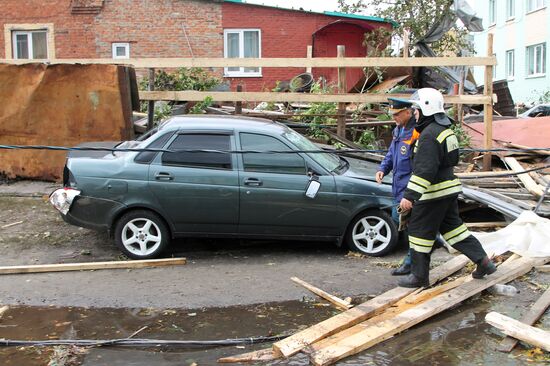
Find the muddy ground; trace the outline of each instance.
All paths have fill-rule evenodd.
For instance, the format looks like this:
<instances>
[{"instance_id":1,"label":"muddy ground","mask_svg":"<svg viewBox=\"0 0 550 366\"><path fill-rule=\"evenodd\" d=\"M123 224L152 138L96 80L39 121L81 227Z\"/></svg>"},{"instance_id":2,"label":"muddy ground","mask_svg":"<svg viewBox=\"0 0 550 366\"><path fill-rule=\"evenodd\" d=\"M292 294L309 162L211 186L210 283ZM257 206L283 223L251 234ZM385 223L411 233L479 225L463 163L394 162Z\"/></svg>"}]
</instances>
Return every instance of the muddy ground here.
<instances>
[{"instance_id":1,"label":"muddy ground","mask_svg":"<svg viewBox=\"0 0 550 366\"><path fill-rule=\"evenodd\" d=\"M337 312L320 302L307 291L290 281L289 277L296 276L341 297L352 296L356 302L394 287L397 280L389 275L389 267L396 266L406 249L384 258L370 258L352 255L330 243L315 243L221 240L180 240L169 255L188 258L188 265L132 270L119 270L13 275L1 275L0 280L0 306L7 305L11 307L0 322L0 338L12 339L103 338L125 337L146 325L139 337L163 339L219 339L270 335L291 332L324 319ZM550 281L550 275L533 272L513 284L522 290L519 296L507 297L485 294L340 364L344 365L402 365L423 364L460 365L501 364L505 365L546 364L547 356L520 349L510 356L492 350L501 338L500 334L483 321L484 314L495 309L518 319ZM0 249L3 265L15 265L124 260L107 235L67 225L47 201L47 194L56 187L49 184L20 182L12 185L0 185ZM214 365L217 358L269 346L267 345L205 349L138 349L102 348L74 354L76 364L93 365L196 365ZM44 365L55 356L52 348L0 348L0 365ZM444 263L451 256L443 250L437 250L433 257L434 264ZM308 360L298 357L272 364L306 365ZM550 316L542 319L542 327L550 328Z\"/></svg>"}]
</instances>

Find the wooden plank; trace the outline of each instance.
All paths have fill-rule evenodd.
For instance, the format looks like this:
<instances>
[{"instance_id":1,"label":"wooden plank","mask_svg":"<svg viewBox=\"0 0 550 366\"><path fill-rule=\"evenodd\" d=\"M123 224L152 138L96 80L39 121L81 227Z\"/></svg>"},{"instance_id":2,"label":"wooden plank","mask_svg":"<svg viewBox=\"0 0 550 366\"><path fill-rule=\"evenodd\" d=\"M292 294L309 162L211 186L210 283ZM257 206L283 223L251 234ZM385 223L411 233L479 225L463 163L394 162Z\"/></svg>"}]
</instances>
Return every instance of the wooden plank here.
<instances>
[{"instance_id":1,"label":"wooden plank","mask_svg":"<svg viewBox=\"0 0 550 366\"><path fill-rule=\"evenodd\" d=\"M550 332L539 329L523 323L514 319L496 312L491 312L486 315L486 322L500 330L507 335L522 341L536 346L550 352Z\"/></svg>"},{"instance_id":2,"label":"wooden plank","mask_svg":"<svg viewBox=\"0 0 550 366\"><path fill-rule=\"evenodd\" d=\"M387 102L388 94L371 94L367 93L361 94L354 93L340 94L322 94L300 93L255 92L224 92L202 91L139 91L140 100L190 101L202 101L209 96L215 101L238 102L236 101L251 102L308 102L306 103L319 102L352 103L378 103ZM451 96L444 96L446 103L457 104L485 104L491 102L491 98L483 95L471 95ZM402 98L407 98L411 95L403 94L392 94L391 97Z\"/></svg>"},{"instance_id":3,"label":"wooden plank","mask_svg":"<svg viewBox=\"0 0 550 366\"><path fill-rule=\"evenodd\" d=\"M4 266L0 267L0 274L10 274L33 273L72 271L90 270L111 269L132 269L163 266L178 265L182 265L186 264L186 258L168 258L166 259L144 260L114 261L100 262L78 263L56 264L35 265L19 266Z\"/></svg>"},{"instance_id":4,"label":"wooden plank","mask_svg":"<svg viewBox=\"0 0 550 366\"><path fill-rule=\"evenodd\" d=\"M493 105L492 102L484 105L484 149L492 149L492 135L493 129L492 125L493 119ZM484 88L484 95L492 98L493 92L493 65L487 66L485 66L485 73L484 77L485 81ZM491 170L492 165L491 160L492 156L490 152L486 152L483 157L483 170L487 171ZM488 32L487 50L487 54L489 57L493 55L493 34Z\"/></svg>"},{"instance_id":5,"label":"wooden plank","mask_svg":"<svg viewBox=\"0 0 550 366\"><path fill-rule=\"evenodd\" d=\"M313 58L313 47L312 45L308 45L307 48L307 53L306 51L307 56L305 56L309 59ZM312 73L312 68L313 67L309 66L305 68L307 73Z\"/></svg>"},{"instance_id":6,"label":"wooden plank","mask_svg":"<svg viewBox=\"0 0 550 366\"><path fill-rule=\"evenodd\" d=\"M33 60L26 60L0 59L0 63L13 64L22 64L46 62L50 64L108 64L129 65L139 68L162 68L199 67L203 68L210 67L298 67L340 67L417 67L460 66L477 66L496 65L496 57L432 57L410 58L384 57L350 57L342 60L332 57L325 58L151 58L129 59L51 59L43 61Z\"/></svg>"},{"instance_id":7,"label":"wooden plank","mask_svg":"<svg viewBox=\"0 0 550 366\"><path fill-rule=\"evenodd\" d=\"M270 361L278 359L271 348L264 349L255 351L233 356L221 358L216 361L219 363L230 363L251 362L265 362Z\"/></svg>"},{"instance_id":8,"label":"wooden plank","mask_svg":"<svg viewBox=\"0 0 550 366\"><path fill-rule=\"evenodd\" d=\"M346 104L341 101L338 105L338 114L340 115L337 119L337 135L343 138L347 137L346 136L346 120L345 116L346 112ZM346 72L346 68L342 67L338 67L338 93L343 94L347 93ZM345 45L337 45L337 58L341 59L345 59Z\"/></svg>"},{"instance_id":9,"label":"wooden plank","mask_svg":"<svg viewBox=\"0 0 550 366\"><path fill-rule=\"evenodd\" d=\"M547 266L538 266L534 268L537 270L537 271L546 273L550 272L550 265L545 265Z\"/></svg>"},{"instance_id":10,"label":"wooden plank","mask_svg":"<svg viewBox=\"0 0 550 366\"><path fill-rule=\"evenodd\" d=\"M273 344L273 349L278 356L288 357L298 352L309 345L319 340L353 326L383 311L408 295L416 291L416 289L412 289L397 287L378 296L347 311L330 318ZM463 268L469 261L464 255L460 255L441 265L432 271L430 284L433 284L447 277Z\"/></svg>"},{"instance_id":11,"label":"wooden plank","mask_svg":"<svg viewBox=\"0 0 550 366\"><path fill-rule=\"evenodd\" d=\"M291 277L292 281L304 287L315 294L328 301L336 307L341 310L345 311L352 307L349 302L347 302L318 288L296 277Z\"/></svg>"},{"instance_id":12,"label":"wooden plank","mask_svg":"<svg viewBox=\"0 0 550 366\"><path fill-rule=\"evenodd\" d=\"M9 308L8 306L4 306L0 307L0 318L1 320L3 316L5 312L6 312L10 309Z\"/></svg>"},{"instance_id":13,"label":"wooden plank","mask_svg":"<svg viewBox=\"0 0 550 366\"><path fill-rule=\"evenodd\" d=\"M536 265L545 263L549 258L522 258L502 264L496 274L488 277L483 280L471 280L456 288L441 294L427 301L396 315L396 316L368 327L362 331L318 351L309 356L312 364L319 366L333 364L339 360L362 351L391 337L396 334L417 324L445 310L498 283L505 283L530 271Z\"/></svg>"},{"instance_id":14,"label":"wooden plank","mask_svg":"<svg viewBox=\"0 0 550 366\"><path fill-rule=\"evenodd\" d=\"M155 101L153 100L149 100L148 102L147 115L147 125L146 129L147 131L151 130L154 126L154 118L155 110L154 112L155 105ZM155 69L151 67L148 71L148 76L149 80L148 85L148 91L154 91L155 73Z\"/></svg>"},{"instance_id":15,"label":"wooden plank","mask_svg":"<svg viewBox=\"0 0 550 366\"><path fill-rule=\"evenodd\" d=\"M485 222L465 223L465 224L468 228L473 229L495 228L505 227L508 226L508 223L503 221L498 221L500 222Z\"/></svg>"},{"instance_id":16,"label":"wooden plank","mask_svg":"<svg viewBox=\"0 0 550 366\"><path fill-rule=\"evenodd\" d=\"M529 192L539 197L543 195L543 189L527 174L520 174L516 176L521 180L521 181ZM505 157L504 160L510 167L514 172L521 172L525 170L521 165L515 158L511 157Z\"/></svg>"},{"instance_id":17,"label":"wooden plank","mask_svg":"<svg viewBox=\"0 0 550 366\"><path fill-rule=\"evenodd\" d=\"M420 289L418 293L413 293L405 297L384 312L350 328L326 338L309 346L304 352L311 354L330 346L362 331L368 327L374 326L379 323L395 317L399 314L448 290L455 288L472 279L471 275L467 275L439 286L424 290Z\"/></svg>"},{"instance_id":18,"label":"wooden plank","mask_svg":"<svg viewBox=\"0 0 550 366\"><path fill-rule=\"evenodd\" d=\"M547 289L539 299L535 303L528 312L521 318L521 322L527 325L531 326L535 324L545 312L550 305L550 289ZM506 337L499 345L496 349L502 352L511 352L513 348L517 345L518 341L517 339L510 337Z\"/></svg>"},{"instance_id":19,"label":"wooden plank","mask_svg":"<svg viewBox=\"0 0 550 366\"><path fill-rule=\"evenodd\" d=\"M511 147L519 149L533 149L533 148L528 146L511 143L502 143L507 147ZM546 150L532 150L532 153L535 154L546 155L550 155L550 151Z\"/></svg>"}]
</instances>

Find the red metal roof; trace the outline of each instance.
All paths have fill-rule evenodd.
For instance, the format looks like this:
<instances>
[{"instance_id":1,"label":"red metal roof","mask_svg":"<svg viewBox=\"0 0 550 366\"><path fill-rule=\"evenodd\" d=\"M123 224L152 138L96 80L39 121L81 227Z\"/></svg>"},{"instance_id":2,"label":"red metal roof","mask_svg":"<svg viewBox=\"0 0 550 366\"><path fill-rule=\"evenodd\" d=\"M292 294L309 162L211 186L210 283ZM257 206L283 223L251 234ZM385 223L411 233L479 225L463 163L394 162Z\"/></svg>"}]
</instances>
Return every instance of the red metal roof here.
<instances>
[{"instance_id":1,"label":"red metal roof","mask_svg":"<svg viewBox=\"0 0 550 366\"><path fill-rule=\"evenodd\" d=\"M530 147L550 147L550 117L539 117L535 118L502 120L498 121L493 121L493 140L496 146L503 146L498 142L507 142ZM484 146L484 134L485 128L484 123L473 123L469 124L465 124L465 130L471 138L471 146L481 148Z\"/></svg>"}]
</instances>

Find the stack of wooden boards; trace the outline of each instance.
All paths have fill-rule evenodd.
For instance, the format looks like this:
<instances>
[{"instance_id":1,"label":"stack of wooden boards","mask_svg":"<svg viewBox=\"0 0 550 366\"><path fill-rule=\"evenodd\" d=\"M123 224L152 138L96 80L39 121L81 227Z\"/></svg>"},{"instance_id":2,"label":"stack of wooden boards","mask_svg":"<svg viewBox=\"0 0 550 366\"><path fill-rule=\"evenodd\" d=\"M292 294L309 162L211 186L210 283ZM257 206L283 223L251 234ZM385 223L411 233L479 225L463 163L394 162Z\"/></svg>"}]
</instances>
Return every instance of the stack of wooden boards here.
<instances>
[{"instance_id":1,"label":"stack of wooden boards","mask_svg":"<svg viewBox=\"0 0 550 366\"><path fill-rule=\"evenodd\" d=\"M468 274L437 286L426 289L410 289L397 287L357 306L273 344L272 348L237 356L220 359L219 362L233 362L264 361L291 356L301 352L308 355L313 365L330 365L342 359L367 349L443 311L448 309L498 283L505 283L527 273L534 267L546 263L550 258L525 258L514 255L502 264L496 273L481 280L475 280ZM460 255L431 271L431 284L434 284L450 276L464 267L469 262L465 256Z\"/></svg>"}]
</instances>

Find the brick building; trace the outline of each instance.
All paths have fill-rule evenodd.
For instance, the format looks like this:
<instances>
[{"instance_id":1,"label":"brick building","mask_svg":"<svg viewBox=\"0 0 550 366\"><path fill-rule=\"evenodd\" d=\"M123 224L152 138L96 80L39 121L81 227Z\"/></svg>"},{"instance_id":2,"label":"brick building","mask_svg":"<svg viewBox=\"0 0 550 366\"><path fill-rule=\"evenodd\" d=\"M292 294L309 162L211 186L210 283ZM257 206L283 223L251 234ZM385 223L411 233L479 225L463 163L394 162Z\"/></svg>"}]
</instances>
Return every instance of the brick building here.
<instances>
[{"instance_id":1,"label":"brick building","mask_svg":"<svg viewBox=\"0 0 550 366\"><path fill-rule=\"evenodd\" d=\"M378 18L334 13L316 13L243 3L239 0L18 0L2 0L2 11L0 15L0 26L5 31L0 33L0 56L8 59L17 58L73 58L218 57L307 57L307 45L312 45L315 57L336 56L336 44L345 44L347 57L366 56L366 50L362 43L364 33L378 27L391 28L390 22ZM298 73L304 72L304 67L282 69L270 68L227 68L222 72L233 88L241 83L246 91L256 91L273 88L277 80L287 80ZM315 76L324 76L331 80L335 77L335 70L314 70ZM352 85L360 76L360 70L350 70L348 74L348 85Z\"/></svg>"}]
</instances>

